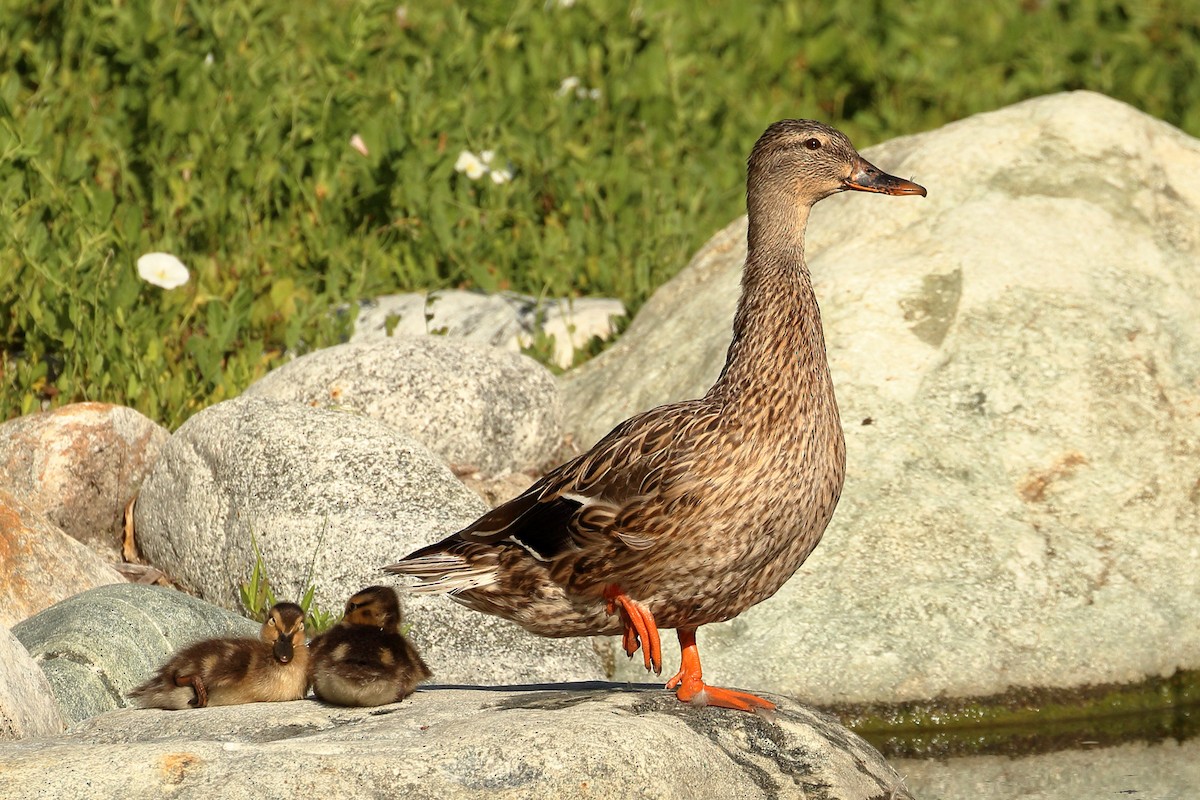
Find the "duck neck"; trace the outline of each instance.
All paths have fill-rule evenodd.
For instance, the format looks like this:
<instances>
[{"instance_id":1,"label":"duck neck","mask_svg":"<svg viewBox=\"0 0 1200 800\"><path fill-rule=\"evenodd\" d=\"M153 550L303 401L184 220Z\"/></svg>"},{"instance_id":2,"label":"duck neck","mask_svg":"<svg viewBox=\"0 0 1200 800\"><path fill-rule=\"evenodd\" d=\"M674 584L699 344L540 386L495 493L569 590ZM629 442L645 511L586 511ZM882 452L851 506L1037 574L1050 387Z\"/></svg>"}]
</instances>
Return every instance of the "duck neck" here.
<instances>
[{"instance_id":1,"label":"duck neck","mask_svg":"<svg viewBox=\"0 0 1200 800\"><path fill-rule=\"evenodd\" d=\"M752 197L749 206L748 252L742 280L742 291L734 321L733 338L722 373L709 396L730 404L767 397L773 406L803 404L832 395L832 391L818 306L804 257L804 237L810 205L776 201L757 208Z\"/></svg>"}]
</instances>

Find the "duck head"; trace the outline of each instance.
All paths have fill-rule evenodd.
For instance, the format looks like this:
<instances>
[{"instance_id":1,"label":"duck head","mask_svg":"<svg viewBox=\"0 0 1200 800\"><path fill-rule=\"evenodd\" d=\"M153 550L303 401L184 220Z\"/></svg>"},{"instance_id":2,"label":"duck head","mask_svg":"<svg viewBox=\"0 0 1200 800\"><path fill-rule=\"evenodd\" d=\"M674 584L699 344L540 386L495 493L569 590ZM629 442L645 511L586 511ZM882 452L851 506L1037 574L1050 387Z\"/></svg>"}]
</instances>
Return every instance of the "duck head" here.
<instances>
[{"instance_id":1,"label":"duck head","mask_svg":"<svg viewBox=\"0 0 1200 800\"><path fill-rule=\"evenodd\" d=\"M271 609L261 631L262 640L271 645L274 658L279 663L286 664L292 661L297 648L305 647L304 612L299 605L288 602L275 604Z\"/></svg>"},{"instance_id":2,"label":"duck head","mask_svg":"<svg viewBox=\"0 0 1200 800\"><path fill-rule=\"evenodd\" d=\"M401 619L399 600L394 588L381 586L371 586L360 591L350 598L346 605L343 622L349 625L359 625L377 627L388 632L398 632Z\"/></svg>"},{"instance_id":3,"label":"duck head","mask_svg":"<svg viewBox=\"0 0 1200 800\"><path fill-rule=\"evenodd\" d=\"M915 183L889 174L874 166L859 154L846 136L836 129L817 121L788 119L777 122L768 127L754 146L748 162L748 179L750 202L754 202L756 195L765 195L777 203L781 194L802 205L810 206L824 197L846 190L872 192L893 195L927 195L925 188Z\"/></svg>"}]
</instances>

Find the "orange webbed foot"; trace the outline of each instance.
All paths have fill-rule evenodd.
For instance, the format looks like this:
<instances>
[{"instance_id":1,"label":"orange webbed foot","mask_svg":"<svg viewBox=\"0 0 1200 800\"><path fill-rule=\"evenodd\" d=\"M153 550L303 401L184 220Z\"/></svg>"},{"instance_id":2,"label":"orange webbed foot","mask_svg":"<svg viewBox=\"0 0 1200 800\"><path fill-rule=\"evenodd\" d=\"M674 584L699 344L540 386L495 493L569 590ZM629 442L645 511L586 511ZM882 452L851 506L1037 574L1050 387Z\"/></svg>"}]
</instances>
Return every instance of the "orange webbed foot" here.
<instances>
[{"instance_id":1,"label":"orange webbed foot","mask_svg":"<svg viewBox=\"0 0 1200 800\"><path fill-rule=\"evenodd\" d=\"M681 648L681 668L666 684L667 689L676 689L676 696L680 701L700 706L713 706L760 714L769 717L776 708L775 704L755 695L735 690L710 686L704 683L693 629L679 629L677 633Z\"/></svg>"},{"instance_id":2,"label":"orange webbed foot","mask_svg":"<svg viewBox=\"0 0 1200 800\"><path fill-rule=\"evenodd\" d=\"M667 683L667 689L677 688L676 695L679 700L693 705L721 707L754 713L775 711L776 707L774 703L749 693L707 685L700 679L689 676L682 679L674 678Z\"/></svg>"},{"instance_id":3,"label":"orange webbed foot","mask_svg":"<svg viewBox=\"0 0 1200 800\"><path fill-rule=\"evenodd\" d=\"M604 591L604 596L607 602L607 610L609 614L619 613L624 626L623 641L623 648L630 658L641 647L643 651L644 664L646 669L661 675L662 666L661 645L658 629L652 614L645 606L633 600L615 585L609 585Z\"/></svg>"}]
</instances>

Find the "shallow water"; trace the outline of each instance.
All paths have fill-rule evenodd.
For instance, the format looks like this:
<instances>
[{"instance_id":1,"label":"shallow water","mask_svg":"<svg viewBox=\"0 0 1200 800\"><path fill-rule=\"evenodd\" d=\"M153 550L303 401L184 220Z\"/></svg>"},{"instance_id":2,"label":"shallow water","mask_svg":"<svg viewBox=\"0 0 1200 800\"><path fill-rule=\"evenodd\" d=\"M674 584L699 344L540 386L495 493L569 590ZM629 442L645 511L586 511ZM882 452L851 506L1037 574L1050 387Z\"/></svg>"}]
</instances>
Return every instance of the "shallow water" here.
<instances>
[{"instance_id":1,"label":"shallow water","mask_svg":"<svg viewBox=\"0 0 1200 800\"><path fill-rule=\"evenodd\" d=\"M889 759L895 769L904 776L909 789L918 800L1100 800L1106 798L1136 800L1200 800L1200 738L1181 742L1169 740L1157 743L1135 743L1070 750L1021 757L999 756L968 756L941 760Z\"/></svg>"},{"instance_id":2,"label":"shallow water","mask_svg":"<svg viewBox=\"0 0 1200 800\"><path fill-rule=\"evenodd\" d=\"M1200 672L1182 671L1166 678L1152 678L1140 684L1070 690L1027 690L990 698L990 702L970 701L918 704L844 714L842 718L881 751L903 777L917 800L1093 800L1104 798L1139 800L1200 800Z\"/></svg>"}]
</instances>

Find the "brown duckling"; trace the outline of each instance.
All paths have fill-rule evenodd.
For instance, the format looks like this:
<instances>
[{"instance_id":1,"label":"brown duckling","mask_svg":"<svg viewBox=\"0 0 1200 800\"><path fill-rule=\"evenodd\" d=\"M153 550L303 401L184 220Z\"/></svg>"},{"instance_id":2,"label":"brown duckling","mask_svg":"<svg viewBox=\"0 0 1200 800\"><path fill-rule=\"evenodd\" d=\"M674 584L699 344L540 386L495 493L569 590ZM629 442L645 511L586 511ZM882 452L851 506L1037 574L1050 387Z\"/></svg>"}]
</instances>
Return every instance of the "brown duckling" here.
<instances>
[{"instance_id":1,"label":"brown duckling","mask_svg":"<svg viewBox=\"0 0 1200 800\"><path fill-rule=\"evenodd\" d=\"M302 699L307 692L309 651L305 643L304 611L295 603L283 602L272 607L257 640L249 638L223 638L204 640L190 645L173 656L156 675L129 694L141 707L177 710L186 708Z\"/></svg>"},{"instance_id":2,"label":"brown duckling","mask_svg":"<svg viewBox=\"0 0 1200 800\"><path fill-rule=\"evenodd\" d=\"M352 706L376 706L400 701L413 692L418 683L433 675L411 643L400 633L401 615L399 600L395 590L389 587L370 586L355 594L347 603L343 619L335 626L312 640L311 682L317 698L333 704Z\"/></svg>"},{"instance_id":3,"label":"brown duckling","mask_svg":"<svg viewBox=\"0 0 1200 800\"><path fill-rule=\"evenodd\" d=\"M681 701L753 711L774 708L770 702L747 693L710 686L703 681L696 640L697 627L730 619L773 595L814 550L835 510L845 475L845 447L813 284L804 260L805 231L811 209L820 199L848 190L898 196L926 195L922 186L888 174L866 161L841 132L813 120L783 120L769 126L751 150L747 180L748 246L731 345L723 372L704 397L657 407L624 421L585 453L546 474L521 495L487 513L461 531L410 554L388 570L418 578L417 591L443 592L462 605L511 620L534 633L549 637L621 635L628 655L642 647L646 668L662 671L659 628L675 628L682 653L680 669L667 683Z\"/></svg>"}]
</instances>

